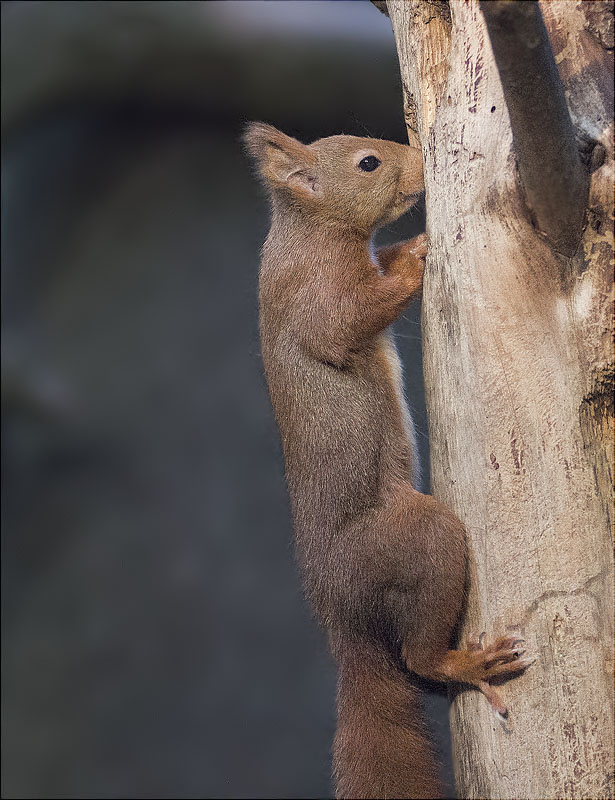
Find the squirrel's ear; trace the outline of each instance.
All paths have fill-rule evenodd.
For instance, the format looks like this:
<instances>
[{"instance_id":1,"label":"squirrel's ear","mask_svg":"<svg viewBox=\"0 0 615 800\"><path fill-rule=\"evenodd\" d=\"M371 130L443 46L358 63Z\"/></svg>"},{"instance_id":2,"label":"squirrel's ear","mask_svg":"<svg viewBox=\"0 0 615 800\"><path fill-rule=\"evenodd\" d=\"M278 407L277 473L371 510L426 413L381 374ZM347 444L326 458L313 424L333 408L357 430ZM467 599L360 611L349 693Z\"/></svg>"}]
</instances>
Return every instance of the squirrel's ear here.
<instances>
[{"instance_id":1,"label":"squirrel's ear","mask_svg":"<svg viewBox=\"0 0 615 800\"><path fill-rule=\"evenodd\" d=\"M295 194L302 196L313 196L319 193L319 188L316 171L317 163L317 156L315 152L297 140L286 135L272 126L264 123L252 122L246 128L243 138L245 146L257 163L261 176L274 188L286 188Z\"/></svg>"}]
</instances>

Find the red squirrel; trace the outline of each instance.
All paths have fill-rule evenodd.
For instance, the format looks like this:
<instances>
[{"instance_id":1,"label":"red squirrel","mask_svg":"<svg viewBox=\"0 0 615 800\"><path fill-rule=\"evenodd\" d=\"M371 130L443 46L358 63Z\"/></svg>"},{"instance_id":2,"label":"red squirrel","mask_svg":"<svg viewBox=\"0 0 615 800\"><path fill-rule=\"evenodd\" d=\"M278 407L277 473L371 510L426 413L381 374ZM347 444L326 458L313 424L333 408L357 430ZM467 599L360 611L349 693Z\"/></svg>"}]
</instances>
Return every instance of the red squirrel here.
<instances>
[{"instance_id":1,"label":"red squirrel","mask_svg":"<svg viewBox=\"0 0 615 800\"><path fill-rule=\"evenodd\" d=\"M427 246L426 234L374 251L371 242L375 230L411 209L424 187L421 146L345 135L326 137L306 146L265 123L249 123L243 139L271 196L272 224L263 249L259 283L260 327L263 362L275 415L280 429L296 537L297 555L309 601L328 636L338 667L338 721L333 753L336 798L434 798L443 796L432 749L421 722L420 692L410 673L434 680L460 682L477 686L501 715L507 711L489 679L517 674L533 662L523 656L523 640L512 635L486 646L474 641L467 650L449 649L464 600L467 566L466 538L463 524L443 504L413 488L414 451L412 422L403 395L400 363L389 327L421 289Z\"/></svg>"}]
</instances>

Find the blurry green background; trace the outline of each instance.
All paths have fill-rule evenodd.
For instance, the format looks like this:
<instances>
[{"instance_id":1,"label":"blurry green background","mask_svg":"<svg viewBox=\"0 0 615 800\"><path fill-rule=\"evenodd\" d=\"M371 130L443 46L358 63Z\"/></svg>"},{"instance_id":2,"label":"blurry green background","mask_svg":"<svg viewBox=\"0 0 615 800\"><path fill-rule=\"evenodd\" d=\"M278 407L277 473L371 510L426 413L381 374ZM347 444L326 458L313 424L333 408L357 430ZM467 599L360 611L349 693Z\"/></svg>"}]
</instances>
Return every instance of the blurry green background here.
<instances>
[{"instance_id":1,"label":"blurry green background","mask_svg":"<svg viewBox=\"0 0 615 800\"><path fill-rule=\"evenodd\" d=\"M310 618L296 574L280 446L263 379L257 335L257 277L259 250L268 227L268 204L237 141L246 120L263 119L306 141L341 132L406 141L398 69L390 21L366 0L228 2L4 2L2 6L2 351L3 797L329 797L330 748L334 730L334 670L322 635ZM396 326L424 467L428 471L420 356L419 310L415 305ZM420 209L382 233L381 242L407 237L424 229ZM445 698L435 697L435 726L446 754Z\"/></svg>"}]
</instances>

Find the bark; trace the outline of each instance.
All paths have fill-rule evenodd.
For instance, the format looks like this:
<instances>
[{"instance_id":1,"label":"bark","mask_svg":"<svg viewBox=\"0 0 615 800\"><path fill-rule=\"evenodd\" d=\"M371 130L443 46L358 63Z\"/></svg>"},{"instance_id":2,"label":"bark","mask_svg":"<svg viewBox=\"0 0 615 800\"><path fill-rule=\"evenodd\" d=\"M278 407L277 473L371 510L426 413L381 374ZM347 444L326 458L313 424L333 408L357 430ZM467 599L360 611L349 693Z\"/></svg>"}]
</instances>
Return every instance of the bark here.
<instances>
[{"instance_id":1,"label":"bark","mask_svg":"<svg viewBox=\"0 0 615 800\"><path fill-rule=\"evenodd\" d=\"M554 249L566 256L574 255L581 238L587 203L588 188L587 171L582 164L561 81L537 0L527 0L523 3L506 0L483 0L481 6L499 73L510 120L515 154L525 195L537 228L547 235Z\"/></svg>"},{"instance_id":2,"label":"bark","mask_svg":"<svg viewBox=\"0 0 615 800\"><path fill-rule=\"evenodd\" d=\"M451 713L456 779L460 797L514 798L612 797L613 757L613 578L612 535L613 351L612 347L613 241L612 4L571 0L540 3L577 139L585 145L584 160L591 173L581 243L572 258L562 257L556 241L547 239L535 228L516 166L520 145L511 121L484 18L476 0L439 3L422 0L389 0L388 8L396 38L408 125L419 133L424 151L429 252L423 295L424 364L432 459L432 491L457 512L468 528L471 552L471 585L460 637L463 644L471 633L521 631L537 661L525 675L501 687L511 713L504 726L498 723L481 695L469 690L455 696ZM546 140L524 137L533 157L553 163L559 124L556 118Z\"/></svg>"}]
</instances>

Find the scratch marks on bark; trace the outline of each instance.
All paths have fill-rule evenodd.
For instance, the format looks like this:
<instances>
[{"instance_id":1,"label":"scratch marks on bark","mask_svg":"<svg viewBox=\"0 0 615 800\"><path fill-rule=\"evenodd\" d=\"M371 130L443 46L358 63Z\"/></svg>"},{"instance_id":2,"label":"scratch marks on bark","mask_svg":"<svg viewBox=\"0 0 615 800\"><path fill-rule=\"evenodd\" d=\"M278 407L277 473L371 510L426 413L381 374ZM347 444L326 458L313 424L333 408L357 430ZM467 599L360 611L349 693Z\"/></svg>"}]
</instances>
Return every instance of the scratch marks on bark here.
<instances>
[{"instance_id":1,"label":"scratch marks on bark","mask_svg":"<svg viewBox=\"0 0 615 800\"><path fill-rule=\"evenodd\" d=\"M469 103L468 107L469 113L476 113L478 105L479 95L478 88L483 78L483 58L481 54L482 44L482 40L478 44L478 51L474 59L472 55L473 43L466 41L465 56L466 78L467 82L466 87L467 98Z\"/></svg>"},{"instance_id":2,"label":"scratch marks on bark","mask_svg":"<svg viewBox=\"0 0 615 800\"><path fill-rule=\"evenodd\" d=\"M524 629L530 622L533 616L539 608L546 602L551 599L559 597L574 597L582 595L587 595L598 604L598 599L591 590L595 583L602 582L606 580L608 573L607 567L605 568L589 578L580 586L576 588L567 590L547 590L540 594L525 610L520 620L513 624L507 626L507 630ZM595 636L590 638L595 641ZM553 623L556 624L555 618Z\"/></svg>"},{"instance_id":3,"label":"scratch marks on bark","mask_svg":"<svg viewBox=\"0 0 615 800\"><path fill-rule=\"evenodd\" d=\"M509 431L511 452L515 469L515 474L520 475L522 470L522 466L524 458L524 452L523 447L515 432L514 428Z\"/></svg>"}]
</instances>

